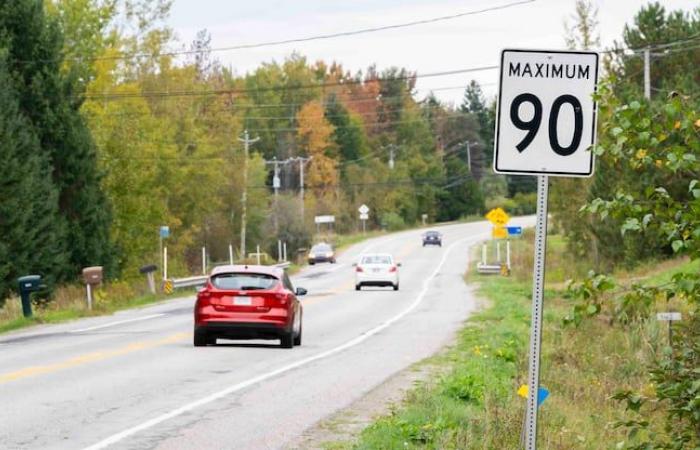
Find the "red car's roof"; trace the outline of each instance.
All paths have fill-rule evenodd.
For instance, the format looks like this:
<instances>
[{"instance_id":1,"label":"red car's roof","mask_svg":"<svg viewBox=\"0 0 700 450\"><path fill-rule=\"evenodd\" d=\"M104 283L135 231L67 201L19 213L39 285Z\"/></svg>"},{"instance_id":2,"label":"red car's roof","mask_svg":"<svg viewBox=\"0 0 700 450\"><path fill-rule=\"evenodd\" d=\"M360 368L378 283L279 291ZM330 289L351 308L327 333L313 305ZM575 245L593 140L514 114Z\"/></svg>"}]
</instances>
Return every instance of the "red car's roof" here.
<instances>
[{"instance_id":1,"label":"red car's roof","mask_svg":"<svg viewBox=\"0 0 700 450\"><path fill-rule=\"evenodd\" d=\"M246 272L271 275L281 279L283 273L283 269L275 266L253 265L222 265L214 268L211 273L212 276L224 273L246 273Z\"/></svg>"}]
</instances>

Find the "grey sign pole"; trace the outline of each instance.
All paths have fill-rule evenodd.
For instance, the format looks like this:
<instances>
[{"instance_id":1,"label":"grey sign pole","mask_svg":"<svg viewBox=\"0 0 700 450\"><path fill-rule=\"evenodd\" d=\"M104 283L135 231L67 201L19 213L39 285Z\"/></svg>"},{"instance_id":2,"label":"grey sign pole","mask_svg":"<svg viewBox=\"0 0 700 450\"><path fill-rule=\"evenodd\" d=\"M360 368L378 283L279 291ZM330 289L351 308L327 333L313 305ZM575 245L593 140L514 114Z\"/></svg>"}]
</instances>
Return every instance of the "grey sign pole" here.
<instances>
[{"instance_id":1,"label":"grey sign pole","mask_svg":"<svg viewBox=\"0 0 700 450\"><path fill-rule=\"evenodd\" d=\"M544 278L545 272L547 221L548 187L548 175L538 175L537 208L535 237L532 303L531 331L529 353L528 390L526 417L526 440L525 444L527 450L535 450L537 445L537 418L539 383L540 356L542 327Z\"/></svg>"}]
</instances>

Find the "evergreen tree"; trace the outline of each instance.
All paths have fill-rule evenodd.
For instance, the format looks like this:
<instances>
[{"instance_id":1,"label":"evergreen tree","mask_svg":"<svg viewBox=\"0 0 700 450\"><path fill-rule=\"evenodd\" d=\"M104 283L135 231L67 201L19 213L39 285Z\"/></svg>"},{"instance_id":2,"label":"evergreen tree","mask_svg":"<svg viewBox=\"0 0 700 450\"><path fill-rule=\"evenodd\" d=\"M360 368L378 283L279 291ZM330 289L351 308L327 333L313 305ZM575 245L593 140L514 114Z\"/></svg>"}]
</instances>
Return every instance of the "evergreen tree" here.
<instances>
[{"instance_id":1,"label":"evergreen tree","mask_svg":"<svg viewBox=\"0 0 700 450\"><path fill-rule=\"evenodd\" d=\"M40 144L33 156L46 161L52 166L52 179L58 192L59 209L61 220L56 226L67 229L68 255L67 264L64 268L64 276L73 276L85 265L102 265L110 267L113 259L113 248L109 240L110 208L101 188L95 149L90 133L79 113L80 102L75 75L61 72L63 39L57 22L45 14L43 0L18 0L10 2L5 0L0 8L0 36L4 37L2 45L6 53L14 87L18 94L20 111L25 115Z\"/></svg>"},{"instance_id":2,"label":"evergreen tree","mask_svg":"<svg viewBox=\"0 0 700 450\"><path fill-rule=\"evenodd\" d=\"M363 132L360 120L352 117L348 111L333 94L328 100L325 112L325 116L329 123L335 127L333 133L333 139L338 148L340 159L344 161L350 161L359 159L367 155L367 145L366 138Z\"/></svg>"},{"instance_id":3,"label":"evergreen tree","mask_svg":"<svg viewBox=\"0 0 700 450\"><path fill-rule=\"evenodd\" d=\"M41 274L49 286L64 273L67 256L65 246L65 231L58 215L58 196L51 179L48 159L41 154L39 142L28 122L19 109L16 92L12 86L6 63L3 59L0 63L0 106L0 189L0 306L11 290L16 290L16 277L31 274Z\"/></svg>"}]
</instances>

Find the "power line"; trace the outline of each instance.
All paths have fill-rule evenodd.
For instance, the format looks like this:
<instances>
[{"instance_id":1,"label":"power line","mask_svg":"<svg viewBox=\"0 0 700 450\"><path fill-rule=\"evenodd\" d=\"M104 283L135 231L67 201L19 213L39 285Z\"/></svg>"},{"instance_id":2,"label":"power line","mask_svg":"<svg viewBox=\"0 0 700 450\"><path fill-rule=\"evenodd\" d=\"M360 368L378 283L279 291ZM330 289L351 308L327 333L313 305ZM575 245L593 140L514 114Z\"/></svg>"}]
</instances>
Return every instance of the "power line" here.
<instances>
[{"instance_id":1,"label":"power line","mask_svg":"<svg viewBox=\"0 0 700 450\"><path fill-rule=\"evenodd\" d=\"M700 40L700 33L698 33L689 37L660 44L656 44L644 47L635 48L629 47L623 47L599 51L598 53L604 54L617 53L621 53L627 51L633 52L633 54L621 54L622 57L633 57L638 56L647 50L652 51L675 47L690 42L694 42ZM681 49L677 51L683 51L687 49Z\"/></svg>"},{"instance_id":2,"label":"power line","mask_svg":"<svg viewBox=\"0 0 700 450\"><path fill-rule=\"evenodd\" d=\"M453 112L441 117L421 117L414 119L409 119L389 121L364 123L364 129L371 129L383 126L422 123L430 124L443 118L449 119L453 118L464 117L465 113L457 112ZM221 141L195 141L193 140L178 142L167 140L144 140L134 144L160 144L177 146L184 145L204 145L208 146L215 145L221 145ZM247 128L249 132L256 132L260 133L271 132L295 132L302 128L298 127L291 127L289 128ZM357 127L352 126L336 126L335 129L349 129Z\"/></svg>"},{"instance_id":3,"label":"power line","mask_svg":"<svg viewBox=\"0 0 700 450\"><path fill-rule=\"evenodd\" d=\"M130 111L108 112L102 113L98 112L84 111L84 114L88 116L128 117L157 116L165 114L171 114L173 110L167 111L150 110L148 111ZM380 113L393 113L402 111L406 109L404 106L390 108L374 109L370 111L362 112L354 111L350 107L347 116L363 118L376 115ZM284 120L288 121L296 119L296 115L276 116L267 116L245 115L240 118L248 121L265 120ZM415 102L420 111L433 110L441 110L450 111L441 104L432 105L428 104L421 104L425 100L420 100ZM231 113L244 112L254 108L232 106L215 111L213 113L227 112ZM308 117L319 119L324 118L329 119L347 117L343 114L324 114L319 115L307 116ZM403 98L405 96L392 96L382 98L385 99ZM321 105L326 107L332 105L332 103L321 103ZM348 106L347 102L337 102L344 106ZM191 104L182 104L183 107L191 106ZM196 111L195 114L204 113L203 111ZM280 108L284 107L284 104L280 104Z\"/></svg>"},{"instance_id":4,"label":"power line","mask_svg":"<svg viewBox=\"0 0 700 450\"><path fill-rule=\"evenodd\" d=\"M203 96L229 94L227 95L238 94L285 91L292 91L308 89L322 89L330 87L342 87L352 85L360 85L375 82L400 81L404 81L422 78L438 77L498 69L499 65L491 65L470 68L428 73L420 75L416 73L409 75L386 78L380 78L361 80L345 80L337 82L312 84L293 86L273 86L261 88L238 89L234 88L230 89L194 90L170 91L149 91L137 93L90 94L83 95L82 98L86 100L110 100L149 97L161 98L169 97Z\"/></svg>"},{"instance_id":5,"label":"power line","mask_svg":"<svg viewBox=\"0 0 700 450\"><path fill-rule=\"evenodd\" d=\"M160 53L135 53L116 56L90 57L92 58L78 57L70 58L70 60L118 60L142 58L155 58L167 56L172 56L198 54L206 52L217 52L241 50L275 46L319 40L324 40L403 28L434 23L444 21L506 9L533 2L537 0L521 0L497 6L448 15L383 26L365 28L335 33L315 35L304 37L237 45L210 49L173 51Z\"/></svg>"}]
</instances>

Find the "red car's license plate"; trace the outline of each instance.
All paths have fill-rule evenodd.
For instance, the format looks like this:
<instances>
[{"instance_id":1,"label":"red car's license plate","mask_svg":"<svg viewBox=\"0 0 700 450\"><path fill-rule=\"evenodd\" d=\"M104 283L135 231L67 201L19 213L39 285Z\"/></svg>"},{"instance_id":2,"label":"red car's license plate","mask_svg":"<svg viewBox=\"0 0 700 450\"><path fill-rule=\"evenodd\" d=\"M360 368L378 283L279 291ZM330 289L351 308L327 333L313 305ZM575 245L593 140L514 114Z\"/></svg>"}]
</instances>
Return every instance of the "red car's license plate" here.
<instances>
[{"instance_id":1,"label":"red car's license plate","mask_svg":"<svg viewBox=\"0 0 700 450\"><path fill-rule=\"evenodd\" d=\"M252 298L250 297L237 296L233 297L233 305L240 306L251 306L252 304Z\"/></svg>"}]
</instances>

